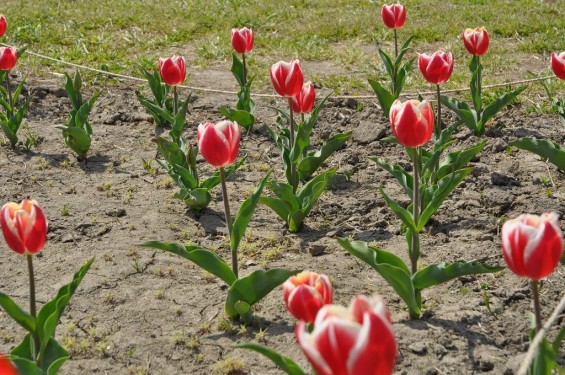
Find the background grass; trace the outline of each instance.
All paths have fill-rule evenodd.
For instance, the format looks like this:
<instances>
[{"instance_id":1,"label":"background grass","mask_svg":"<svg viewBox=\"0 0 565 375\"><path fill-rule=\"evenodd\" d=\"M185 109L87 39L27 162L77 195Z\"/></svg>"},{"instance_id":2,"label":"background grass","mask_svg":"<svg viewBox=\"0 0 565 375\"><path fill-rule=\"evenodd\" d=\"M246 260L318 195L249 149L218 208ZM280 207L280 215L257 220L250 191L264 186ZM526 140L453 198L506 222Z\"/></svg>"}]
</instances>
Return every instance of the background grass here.
<instances>
[{"instance_id":1,"label":"background grass","mask_svg":"<svg viewBox=\"0 0 565 375\"><path fill-rule=\"evenodd\" d=\"M330 72L306 71L307 77L333 88L356 92L367 91L367 77L385 77L374 47L377 43L391 50L392 32L383 26L380 16L381 1L357 0L69 0L3 0L0 11L8 17L9 30L1 41L18 46L28 45L30 50L56 58L118 73L139 76L139 68L155 66L159 57L180 54L187 56L189 69L201 69L216 65L229 66L231 56L230 33L232 27L250 26L256 32L256 44L250 60L251 70L257 72L257 87L268 87L268 66L277 61L297 58L308 61L325 61L333 67ZM527 69L544 68L549 75L549 55L552 50L565 50L565 9L561 0L463 0L447 1L405 0L408 16L405 26L399 33L400 41L414 34L414 52L432 52L439 48L452 50L458 66L446 88L466 86L469 73L464 66L470 61L459 37L465 27L486 26L491 35L491 47L483 62L487 70L485 84L525 78ZM44 67L55 64L29 56L20 62L38 75L45 71ZM408 80L407 89L421 88L425 83L417 72ZM59 65L56 70L70 70Z\"/></svg>"}]
</instances>

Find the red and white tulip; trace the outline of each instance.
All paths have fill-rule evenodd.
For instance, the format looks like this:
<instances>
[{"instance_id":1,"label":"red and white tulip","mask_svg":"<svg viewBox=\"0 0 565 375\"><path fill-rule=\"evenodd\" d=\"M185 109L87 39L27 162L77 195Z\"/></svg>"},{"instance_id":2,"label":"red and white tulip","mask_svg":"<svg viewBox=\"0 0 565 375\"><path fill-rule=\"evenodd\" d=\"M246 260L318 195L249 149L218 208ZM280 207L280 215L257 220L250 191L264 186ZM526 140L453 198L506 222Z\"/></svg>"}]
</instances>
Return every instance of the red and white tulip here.
<instances>
[{"instance_id":1,"label":"red and white tulip","mask_svg":"<svg viewBox=\"0 0 565 375\"><path fill-rule=\"evenodd\" d=\"M6 17L2 14L0 14L0 37L1 37L5 34L7 27L7 21Z\"/></svg>"},{"instance_id":2,"label":"red and white tulip","mask_svg":"<svg viewBox=\"0 0 565 375\"><path fill-rule=\"evenodd\" d=\"M384 23L388 28L394 29L398 29L402 28L405 22L406 16L406 10L404 6L399 4L394 4L390 5L384 4L381 10L381 16Z\"/></svg>"},{"instance_id":3,"label":"red and white tulip","mask_svg":"<svg viewBox=\"0 0 565 375\"><path fill-rule=\"evenodd\" d=\"M17 51L15 48L9 47L0 47L0 70L8 71L12 69L16 64L18 57Z\"/></svg>"},{"instance_id":4,"label":"red and white tulip","mask_svg":"<svg viewBox=\"0 0 565 375\"><path fill-rule=\"evenodd\" d=\"M551 63L551 67L553 71L558 78L563 79L565 80L565 51L560 53L552 52Z\"/></svg>"},{"instance_id":5,"label":"red and white tulip","mask_svg":"<svg viewBox=\"0 0 565 375\"><path fill-rule=\"evenodd\" d=\"M42 250L46 241L47 227L47 222L41 209L35 200L24 199L20 204L12 202L6 203L2 208L0 212L0 222L5 241L10 248L17 253L26 255L35 254Z\"/></svg>"},{"instance_id":6,"label":"red and white tulip","mask_svg":"<svg viewBox=\"0 0 565 375\"><path fill-rule=\"evenodd\" d=\"M206 161L210 164L217 167L223 167L232 164L237 157L240 144L240 129L238 124L227 119L216 124L209 122L205 124L200 124L197 133L197 138L199 150Z\"/></svg>"},{"instance_id":7,"label":"red and white tulip","mask_svg":"<svg viewBox=\"0 0 565 375\"><path fill-rule=\"evenodd\" d=\"M167 84L171 86L179 85L183 83L186 77L186 72L185 61L184 57L180 56L173 56L169 58L160 58L159 63L159 69L162 80Z\"/></svg>"},{"instance_id":8,"label":"red and white tulip","mask_svg":"<svg viewBox=\"0 0 565 375\"><path fill-rule=\"evenodd\" d=\"M253 48L254 42L254 34L252 30L246 27L240 28L242 29L232 28L231 41L232 46L236 52L242 54L250 52Z\"/></svg>"},{"instance_id":9,"label":"red and white tulip","mask_svg":"<svg viewBox=\"0 0 565 375\"><path fill-rule=\"evenodd\" d=\"M303 74L298 60L294 60L289 63L282 61L273 64L270 70L270 75L273 86L279 95L291 98L297 95L302 88L304 81Z\"/></svg>"},{"instance_id":10,"label":"red and white tulip","mask_svg":"<svg viewBox=\"0 0 565 375\"><path fill-rule=\"evenodd\" d=\"M319 310L325 305L332 303L332 287L328 276L307 271L303 271L295 276L291 276L283 285L283 292L284 300L288 310L296 319L310 323L314 321Z\"/></svg>"},{"instance_id":11,"label":"red and white tulip","mask_svg":"<svg viewBox=\"0 0 565 375\"><path fill-rule=\"evenodd\" d=\"M314 106L316 95L314 85L309 81L303 85L301 90L296 96L292 97L292 107L294 112L299 113L307 113L311 112Z\"/></svg>"},{"instance_id":12,"label":"red and white tulip","mask_svg":"<svg viewBox=\"0 0 565 375\"><path fill-rule=\"evenodd\" d=\"M462 35L464 44L469 53L480 56L486 53L488 49L489 45L489 35L486 29L482 27L477 27L474 29L468 28L464 30Z\"/></svg>"},{"instance_id":13,"label":"red and white tulip","mask_svg":"<svg viewBox=\"0 0 565 375\"><path fill-rule=\"evenodd\" d=\"M391 107L389 117L393 134L402 145L413 148L421 146L425 144L430 140L434 127L434 114L431 106L427 101L409 100L403 103L397 99Z\"/></svg>"},{"instance_id":14,"label":"red and white tulip","mask_svg":"<svg viewBox=\"0 0 565 375\"><path fill-rule=\"evenodd\" d=\"M437 51L430 55L424 53L419 55L418 62L419 68L422 74L427 81L433 84L440 84L448 81L452 73L454 66L454 61L451 52Z\"/></svg>"}]
</instances>

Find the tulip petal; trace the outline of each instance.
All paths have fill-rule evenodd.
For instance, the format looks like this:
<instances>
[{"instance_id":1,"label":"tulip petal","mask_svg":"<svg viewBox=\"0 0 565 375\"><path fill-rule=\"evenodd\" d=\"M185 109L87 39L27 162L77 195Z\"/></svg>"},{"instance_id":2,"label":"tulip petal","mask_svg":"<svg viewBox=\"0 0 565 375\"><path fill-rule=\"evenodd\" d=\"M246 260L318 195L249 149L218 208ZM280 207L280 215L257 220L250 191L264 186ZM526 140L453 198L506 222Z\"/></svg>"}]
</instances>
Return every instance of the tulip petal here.
<instances>
[{"instance_id":1,"label":"tulip petal","mask_svg":"<svg viewBox=\"0 0 565 375\"><path fill-rule=\"evenodd\" d=\"M319 375L334 375L331 369L322 357L320 353L316 348L313 335L307 332L306 327L307 324L302 321L297 324L295 331L295 334L298 342L303 351L311 364Z\"/></svg>"}]
</instances>

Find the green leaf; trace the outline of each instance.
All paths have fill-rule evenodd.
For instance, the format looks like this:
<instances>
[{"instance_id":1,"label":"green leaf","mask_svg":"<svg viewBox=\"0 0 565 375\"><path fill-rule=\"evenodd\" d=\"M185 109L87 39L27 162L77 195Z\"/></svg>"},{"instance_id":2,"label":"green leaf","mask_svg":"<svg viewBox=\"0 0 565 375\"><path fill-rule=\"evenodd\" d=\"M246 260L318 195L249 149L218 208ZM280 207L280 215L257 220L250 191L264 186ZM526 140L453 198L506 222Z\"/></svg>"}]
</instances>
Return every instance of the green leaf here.
<instances>
[{"instance_id":1,"label":"green leaf","mask_svg":"<svg viewBox=\"0 0 565 375\"><path fill-rule=\"evenodd\" d=\"M378 46L377 51L381 59L390 78L391 82L392 82L394 75L394 67L391 58L379 47Z\"/></svg>"},{"instance_id":2,"label":"green leaf","mask_svg":"<svg viewBox=\"0 0 565 375\"><path fill-rule=\"evenodd\" d=\"M411 59L403 66L404 67L398 69L397 74L395 89L395 91L393 94L395 98L398 98L403 89L406 77L411 70L412 70L412 66L415 61L415 57Z\"/></svg>"},{"instance_id":3,"label":"green leaf","mask_svg":"<svg viewBox=\"0 0 565 375\"><path fill-rule=\"evenodd\" d=\"M201 181L200 187L210 190L216 186L221 182L220 172L218 171L208 178L202 182ZM247 158L247 154L233 164L225 168L226 177L228 177L235 173L240 166L244 163ZM196 151L197 153L197 148Z\"/></svg>"},{"instance_id":4,"label":"green leaf","mask_svg":"<svg viewBox=\"0 0 565 375\"><path fill-rule=\"evenodd\" d=\"M250 305L245 302L240 300L241 301L237 301L234 305L235 310L237 311L239 316L241 320L243 320L244 324L249 325L252 321L252 309Z\"/></svg>"},{"instance_id":5,"label":"green leaf","mask_svg":"<svg viewBox=\"0 0 565 375\"><path fill-rule=\"evenodd\" d=\"M414 37L414 35L413 35L409 37L402 46L395 61L395 65L398 69L399 68L402 60L406 52L408 52L410 48L409 49L409 44L410 44Z\"/></svg>"},{"instance_id":6,"label":"green leaf","mask_svg":"<svg viewBox=\"0 0 565 375\"><path fill-rule=\"evenodd\" d=\"M84 157L90 149L91 143L91 139L87 132L81 128L77 127L72 127L60 125L55 128L62 129L65 142L79 157Z\"/></svg>"},{"instance_id":7,"label":"green leaf","mask_svg":"<svg viewBox=\"0 0 565 375\"><path fill-rule=\"evenodd\" d=\"M369 79L368 81L374 91L376 95L382 110L386 118L389 118L390 109L395 99L394 95L384 88L381 84L374 80Z\"/></svg>"},{"instance_id":8,"label":"green leaf","mask_svg":"<svg viewBox=\"0 0 565 375\"><path fill-rule=\"evenodd\" d=\"M59 344L54 338L50 338L41 361L42 366L47 375L56 375L59 370L66 360L68 360L69 356L68 352L62 347Z\"/></svg>"},{"instance_id":9,"label":"green leaf","mask_svg":"<svg viewBox=\"0 0 565 375\"><path fill-rule=\"evenodd\" d=\"M415 289L412 282L408 268L404 262L397 256L389 252L368 246L367 243L360 241L353 241L343 238L338 238L339 244L346 250L353 255L366 263L378 272L397 293L401 299L405 302L411 312L419 316L421 307L418 304L415 294Z\"/></svg>"},{"instance_id":10,"label":"green leaf","mask_svg":"<svg viewBox=\"0 0 565 375\"><path fill-rule=\"evenodd\" d=\"M240 344L235 346L236 348L243 349L251 350L261 354L268 358L272 361L284 372L289 375L307 375L295 362L288 358L281 355L272 349L261 345L250 343Z\"/></svg>"},{"instance_id":11,"label":"green leaf","mask_svg":"<svg viewBox=\"0 0 565 375\"><path fill-rule=\"evenodd\" d=\"M438 180L444 177L449 173L463 168L478 154L483 150L487 142L486 139L475 145L460 151L456 151L448 154L446 158L439 166L436 176Z\"/></svg>"},{"instance_id":12,"label":"green leaf","mask_svg":"<svg viewBox=\"0 0 565 375\"><path fill-rule=\"evenodd\" d=\"M232 54L233 57L231 71L240 86L244 86L244 70L243 63L240 61L235 53Z\"/></svg>"},{"instance_id":13,"label":"green leaf","mask_svg":"<svg viewBox=\"0 0 565 375\"><path fill-rule=\"evenodd\" d=\"M472 77L470 82L470 86L471 96L473 103L475 111L480 114L482 110L482 103L481 92L477 84L477 81L481 76L483 68L477 61L477 65L475 69L472 73ZM472 59L476 61L476 56L474 55Z\"/></svg>"},{"instance_id":14,"label":"green leaf","mask_svg":"<svg viewBox=\"0 0 565 375\"><path fill-rule=\"evenodd\" d=\"M557 365L557 353L554 352L552 347L547 340L548 339L543 338L538 347L538 351L534 359L531 364L529 374L542 375L552 375Z\"/></svg>"},{"instance_id":15,"label":"green leaf","mask_svg":"<svg viewBox=\"0 0 565 375\"><path fill-rule=\"evenodd\" d=\"M158 249L176 254L194 263L203 269L221 279L229 285L232 285L237 279L234 273L228 264L217 255L211 251L195 246L186 246L176 243L165 243L157 241L150 241L142 244L141 246Z\"/></svg>"},{"instance_id":16,"label":"green leaf","mask_svg":"<svg viewBox=\"0 0 565 375\"><path fill-rule=\"evenodd\" d=\"M17 323L29 332L34 332L36 328L36 319L25 311L15 302L8 296L0 292L0 307Z\"/></svg>"},{"instance_id":17,"label":"green leaf","mask_svg":"<svg viewBox=\"0 0 565 375\"><path fill-rule=\"evenodd\" d=\"M415 273L412 277L412 282L415 288L420 290L441 284L454 279L467 275L490 273L498 272L504 269L505 267L485 265L477 261L469 262L462 260L450 263L445 262L428 266Z\"/></svg>"},{"instance_id":18,"label":"green leaf","mask_svg":"<svg viewBox=\"0 0 565 375\"><path fill-rule=\"evenodd\" d=\"M211 201L212 197L208 190L204 188L198 188L190 190L188 189L182 188L174 194L174 197L181 200L191 209L196 211L200 211L207 207Z\"/></svg>"},{"instance_id":19,"label":"green leaf","mask_svg":"<svg viewBox=\"0 0 565 375\"><path fill-rule=\"evenodd\" d=\"M515 90L509 92L499 97L493 102L488 105L481 114L481 118L477 126L479 132L478 135L483 135L486 123L493 117L503 108L511 103L521 93L528 87L526 86L522 86Z\"/></svg>"},{"instance_id":20,"label":"green leaf","mask_svg":"<svg viewBox=\"0 0 565 375\"><path fill-rule=\"evenodd\" d=\"M328 139L318 151L309 153L309 155L301 160L297 166L297 170L300 180L305 181L311 177L326 159L345 144L346 141L351 138L353 132L349 131L349 132L338 134Z\"/></svg>"},{"instance_id":21,"label":"green leaf","mask_svg":"<svg viewBox=\"0 0 565 375\"><path fill-rule=\"evenodd\" d=\"M337 170L337 167L328 170L322 173L313 179L311 180L300 189L296 192L296 196L299 201L301 205L301 209L305 216L307 215L317 201L321 195L326 189L331 179L335 174Z\"/></svg>"},{"instance_id":22,"label":"green leaf","mask_svg":"<svg viewBox=\"0 0 565 375\"><path fill-rule=\"evenodd\" d=\"M12 358L20 358L32 361L35 361L34 356L34 344L32 339L32 335L33 334L29 333L24 336L24 338L10 353Z\"/></svg>"},{"instance_id":23,"label":"green leaf","mask_svg":"<svg viewBox=\"0 0 565 375\"><path fill-rule=\"evenodd\" d=\"M79 271L74 274L73 279L70 283L60 288L56 297L42 307L37 317L37 323L38 333L41 344L40 356L43 358L45 356L48 349L49 339L54 337L56 328L63 312L78 287L94 261L92 257L88 262L81 267Z\"/></svg>"},{"instance_id":24,"label":"green leaf","mask_svg":"<svg viewBox=\"0 0 565 375\"><path fill-rule=\"evenodd\" d=\"M554 340L553 345L552 343L553 350L555 353L559 353L563 340L565 340L565 326L562 326L560 330Z\"/></svg>"},{"instance_id":25,"label":"green leaf","mask_svg":"<svg viewBox=\"0 0 565 375\"><path fill-rule=\"evenodd\" d=\"M301 203L294 193L291 185L284 183L280 183L274 180L269 182L269 186L270 190L274 193L282 200L287 203L290 211L294 211L299 209L302 207Z\"/></svg>"},{"instance_id":26,"label":"green leaf","mask_svg":"<svg viewBox=\"0 0 565 375\"><path fill-rule=\"evenodd\" d=\"M369 157L369 159L377 163L384 169L390 173L395 177L409 197L413 198L412 197L413 193L412 191L413 181L413 176L406 171L405 169L398 165L392 165L385 162L382 158L376 157Z\"/></svg>"},{"instance_id":27,"label":"green leaf","mask_svg":"<svg viewBox=\"0 0 565 375\"><path fill-rule=\"evenodd\" d=\"M186 124L186 118L188 111L188 106L190 99L191 95L189 95L185 101L181 101L180 105L176 114L169 134L175 143L180 144L181 136Z\"/></svg>"},{"instance_id":28,"label":"green leaf","mask_svg":"<svg viewBox=\"0 0 565 375\"><path fill-rule=\"evenodd\" d=\"M283 220L288 223L290 214L292 212L291 209L287 203L281 199L272 197L264 197L264 196L260 198L259 202L266 205L270 208Z\"/></svg>"},{"instance_id":29,"label":"green leaf","mask_svg":"<svg viewBox=\"0 0 565 375\"><path fill-rule=\"evenodd\" d=\"M470 109L467 104L461 101L445 96L441 96L440 99L441 103L453 111L466 126L476 134L478 134L478 121L476 117L476 111Z\"/></svg>"},{"instance_id":30,"label":"green leaf","mask_svg":"<svg viewBox=\"0 0 565 375\"><path fill-rule=\"evenodd\" d=\"M300 271L290 271L282 269L273 269L268 271L258 270L245 277L239 279L232 284L228 292L228 296L225 305L225 311L230 318L235 318L239 315L234 305L239 301L243 301L252 306L267 295L275 288L283 283L290 277L298 273Z\"/></svg>"},{"instance_id":31,"label":"green leaf","mask_svg":"<svg viewBox=\"0 0 565 375\"><path fill-rule=\"evenodd\" d=\"M234 110L230 109L225 106L218 107L218 111L222 114L228 119L235 122L247 130L255 123L255 119L253 115L249 112L244 110Z\"/></svg>"},{"instance_id":32,"label":"green leaf","mask_svg":"<svg viewBox=\"0 0 565 375\"><path fill-rule=\"evenodd\" d=\"M379 188L379 190L386 202L404 224L407 228L408 227L413 233L420 232L416 230L416 225L413 219L412 214L398 204L397 202L390 198L388 196L384 191L382 184Z\"/></svg>"},{"instance_id":33,"label":"green leaf","mask_svg":"<svg viewBox=\"0 0 565 375\"><path fill-rule=\"evenodd\" d=\"M0 125L1 126L4 133L10 142L11 146L15 146L18 142L18 138L16 134L7 123L1 122Z\"/></svg>"},{"instance_id":34,"label":"green leaf","mask_svg":"<svg viewBox=\"0 0 565 375\"><path fill-rule=\"evenodd\" d=\"M260 182L251 196L243 202L234 221L231 236L231 250L235 252L238 248L241 240L244 235L248 225L256 208L258 202L267 181L271 174L270 171Z\"/></svg>"},{"instance_id":35,"label":"green leaf","mask_svg":"<svg viewBox=\"0 0 565 375\"><path fill-rule=\"evenodd\" d=\"M41 369L37 367L36 363L32 360L15 356L11 356L10 359L14 364L19 374L24 375L44 375L44 373Z\"/></svg>"},{"instance_id":36,"label":"green leaf","mask_svg":"<svg viewBox=\"0 0 565 375\"><path fill-rule=\"evenodd\" d=\"M565 148L549 140L543 140L525 137L516 140L511 143L511 145L527 151L532 152L547 160L556 166L560 170L565 171Z\"/></svg>"}]
</instances>

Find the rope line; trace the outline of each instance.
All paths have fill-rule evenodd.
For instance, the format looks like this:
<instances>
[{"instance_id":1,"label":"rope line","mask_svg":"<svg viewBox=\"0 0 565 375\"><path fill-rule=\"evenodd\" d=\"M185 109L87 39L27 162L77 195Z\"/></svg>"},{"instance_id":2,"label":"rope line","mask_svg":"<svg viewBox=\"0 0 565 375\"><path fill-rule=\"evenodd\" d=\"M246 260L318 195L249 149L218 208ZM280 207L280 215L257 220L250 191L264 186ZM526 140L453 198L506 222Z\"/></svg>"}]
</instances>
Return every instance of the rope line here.
<instances>
[{"instance_id":1,"label":"rope line","mask_svg":"<svg viewBox=\"0 0 565 375\"><path fill-rule=\"evenodd\" d=\"M85 70L112 77L133 81L146 82L143 78L116 73L66 61L27 50L24 52L33 56L60 64L73 67L78 69ZM499 87L512 86L529 83L538 82L555 78L555 75L541 77L488 85L483 86L483 89L497 88ZM197 91L222 94L237 95L236 91L223 90L203 87L183 85L179 85L176 87ZM345 99L375 99L376 95L337 95L329 98L334 100ZM426 91L424 92L409 92L401 93L400 96L405 97L412 97L428 95L435 95L436 91ZM457 93L467 91L469 88L458 88L456 89L442 90L442 93ZM279 95L269 94L254 93L253 97L274 98L279 98ZM15 47L1 42L0 45L13 48Z\"/></svg>"}]
</instances>

